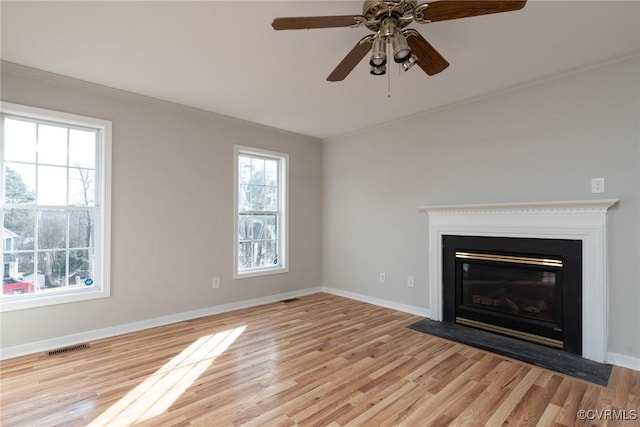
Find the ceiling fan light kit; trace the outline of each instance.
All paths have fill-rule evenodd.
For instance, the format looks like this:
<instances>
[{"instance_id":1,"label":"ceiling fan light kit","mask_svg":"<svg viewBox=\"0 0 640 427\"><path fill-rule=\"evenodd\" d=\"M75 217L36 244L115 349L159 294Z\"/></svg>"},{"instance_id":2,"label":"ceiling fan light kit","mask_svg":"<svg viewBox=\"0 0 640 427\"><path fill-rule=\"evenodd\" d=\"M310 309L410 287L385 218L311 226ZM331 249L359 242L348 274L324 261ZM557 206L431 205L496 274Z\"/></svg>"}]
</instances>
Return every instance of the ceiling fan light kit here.
<instances>
[{"instance_id":1,"label":"ceiling fan light kit","mask_svg":"<svg viewBox=\"0 0 640 427\"><path fill-rule=\"evenodd\" d=\"M413 53L407 60L403 62L401 66L404 71L407 71L417 63L418 59Z\"/></svg>"},{"instance_id":2,"label":"ceiling fan light kit","mask_svg":"<svg viewBox=\"0 0 640 427\"><path fill-rule=\"evenodd\" d=\"M386 45L384 40L379 37L375 37L372 43L372 53L371 58L369 62L372 67L379 67L385 65L387 61L386 52Z\"/></svg>"},{"instance_id":3,"label":"ceiling fan light kit","mask_svg":"<svg viewBox=\"0 0 640 427\"><path fill-rule=\"evenodd\" d=\"M370 74L375 75L382 75L386 74L386 65L383 65L379 66L373 66L371 67Z\"/></svg>"},{"instance_id":4,"label":"ceiling fan light kit","mask_svg":"<svg viewBox=\"0 0 640 427\"><path fill-rule=\"evenodd\" d=\"M282 30L365 26L374 33L361 39L326 79L330 81L343 81L360 61L371 51L369 63L371 67L370 73L374 75L386 74L387 46L391 45L394 61L406 72L416 64L429 76L435 75L448 67L449 63L413 28L402 30L413 21L420 24L519 10L525 6L527 0L513 1L485 0L438 0L418 5L416 0L365 0L362 15L354 15L275 18L271 26L276 30Z\"/></svg>"},{"instance_id":5,"label":"ceiling fan light kit","mask_svg":"<svg viewBox=\"0 0 640 427\"><path fill-rule=\"evenodd\" d=\"M392 45L394 54L394 61L397 63L403 63L411 57L412 53L407 41L406 37L400 32L396 32L391 38Z\"/></svg>"}]
</instances>

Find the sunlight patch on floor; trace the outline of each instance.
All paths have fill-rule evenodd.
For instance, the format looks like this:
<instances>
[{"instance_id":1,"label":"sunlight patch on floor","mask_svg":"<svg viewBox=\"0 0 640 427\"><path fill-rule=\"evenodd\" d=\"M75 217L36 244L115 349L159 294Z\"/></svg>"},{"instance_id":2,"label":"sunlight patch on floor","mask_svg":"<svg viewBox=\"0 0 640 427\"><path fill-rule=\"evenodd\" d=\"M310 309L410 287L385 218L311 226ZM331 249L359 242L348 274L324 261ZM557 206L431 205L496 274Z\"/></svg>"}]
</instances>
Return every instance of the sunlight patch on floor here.
<instances>
[{"instance_id":1,"label":"sunlight patch on floor","mask_svg":"<svg viewBox=\"0 0 640 427\"><path fill-rule=\"evenodd\" d=\"M138 422L148 420L165 412L193 383L212 363L216 357L223 353L243 332L247 326L237 328L202 337L173 358L90 423L88 427L111 426L128 426Z\"/></svg>"}]
</instances>

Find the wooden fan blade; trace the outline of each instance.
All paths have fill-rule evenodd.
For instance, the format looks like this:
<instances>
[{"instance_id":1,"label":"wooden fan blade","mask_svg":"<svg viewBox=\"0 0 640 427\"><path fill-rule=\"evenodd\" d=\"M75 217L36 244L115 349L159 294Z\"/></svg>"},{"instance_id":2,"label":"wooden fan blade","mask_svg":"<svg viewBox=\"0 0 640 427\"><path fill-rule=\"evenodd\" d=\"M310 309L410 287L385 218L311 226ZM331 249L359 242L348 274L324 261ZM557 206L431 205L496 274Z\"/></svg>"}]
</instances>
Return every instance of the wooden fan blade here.
<instances>
[{"instance_id":1,"label":"wooden fan blade","mask_svg":"<svg viewBox=\"0 0 640 427\"><path fill-rule=\"evenodd\" d=\"M471 0L473 1L453 0L442 0L430 3L422 12L422 20L434 22L448 20L512 11L521 9L526 5L526 0L518 1Z\"/></svg>"},{"instance_id":2,"label":"wooden fan blade","mask_svg":"<svg viewBox=\"0 0 640 427\"><path fill-rule=\"evenodd\" d=\"M417 64L426 73L431 76L441 72L449 66L449 63L436 51L434 47L427 42L417 31L407 32L407 40L412 52L418 59Z\"/></svg>"},{"instance_id":3,"label":"wooden fan blade","mask_svg":"<svg viewBox=\"0 0 640 427\"><path fill-rule=\"evenodd\" d=\"M276 30L310 29L319 28L324 28L345 27L362 25L367 20L363 16L357 15L345 15L341 16L327 16L305 17L293 17L275 18L271 26Z\"/></svg>"},{"instance_id":4,"label":"wooden fan blade","mask_svg":"<svg viewBox=\"0 0 640 427\"><path fill-rule=\"evenodd\" d=\"M344 80L348 75L362 59L371 49L371 37L367 36L361 40L354 47L344 58L326 79L333 82Z\"/></svg>"}]
</instances>

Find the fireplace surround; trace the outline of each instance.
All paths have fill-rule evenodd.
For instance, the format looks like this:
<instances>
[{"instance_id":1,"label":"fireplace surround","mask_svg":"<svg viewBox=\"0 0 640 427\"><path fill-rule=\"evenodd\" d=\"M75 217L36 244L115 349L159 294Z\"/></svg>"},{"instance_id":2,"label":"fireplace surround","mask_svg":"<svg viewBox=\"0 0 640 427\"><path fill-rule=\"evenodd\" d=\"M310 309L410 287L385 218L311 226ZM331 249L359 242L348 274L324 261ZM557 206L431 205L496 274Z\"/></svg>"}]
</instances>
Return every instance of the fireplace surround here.
<instances>
[{"instance_id":1,"label":"fireplace surround","mask_svg":"<svg viewBox=\"0 0 640 427\"><path fill-rule=\"evenodd\" d=\"M443 235L525 238L538 239L562 239L580 241L582 248L582 300L581 353L584 358L602 363L606 362L608 315L608 292L606 238L607 210L618 202L618 200L602 200L458 205L422 206L418 210L428 214L429 224L428 284L429 298L429 319L443 322Z\"/></svg>"}]
</instances>

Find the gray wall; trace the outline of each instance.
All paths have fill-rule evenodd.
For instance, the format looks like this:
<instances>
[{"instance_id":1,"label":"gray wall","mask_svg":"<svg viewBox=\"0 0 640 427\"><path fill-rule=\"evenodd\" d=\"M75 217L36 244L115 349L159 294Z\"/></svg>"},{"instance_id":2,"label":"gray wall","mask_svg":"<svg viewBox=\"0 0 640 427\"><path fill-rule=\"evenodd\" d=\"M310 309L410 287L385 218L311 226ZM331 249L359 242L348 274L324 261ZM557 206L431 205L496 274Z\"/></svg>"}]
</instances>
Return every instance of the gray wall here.
<instances>
[{"instance_id":1,"label":"gray wall","mask_svg":"<svg viewBox=\"0 0 640 427\"><path fill-rule=\"evenodd\" d=\"M610 211L608 233L610 299L609 352L640 358L640 269L640 150L640 71L637 59L562 78L351 135L325 141L323 155L324 204L323 283L327 286L399 303L428 308L427 283L427 217L416 209L421 205L541 201L616 198L621 202ZM606 194L593 194L589 191L592 177L606 177ZM408 274L416 277L415 289L406 286ZM379 272L386 272L387 284L378 284Z\"/></svg>"},{"instance_id":2,"label":"gray wall","mask_svg":"<svg viewBox=\"0 0 640 427\"><path fill-rule=\"evenodd\" d=\"M2 100L110 120L113 124L112 235L111 298L3 313L1 319L1 347L8 347L235 302L314 287L321 286L321 156L322 146L319 141L138 96L20 68L3 66L1 80ZM233 143L290 153L290 254L289 273L249 279L233 280ZM212 276L221 276L222 286L216 290L211 288Z\"/></svg>"},{"instance_id":3,"label":"gray wall","mask_svg":"<svg viewBox=\"0 0 640 427\"><path fill-rule=\"evenodd\" d=\"M427 218L416 210L419 205L610 198L621 199L609 215L610 311L609 351L638 358L640 354L638 330L640 323L640 126L640 64L635 60L590 71L322 143L317 141L210 114L36 72L12 72L3 67L1 83L2 100L113 120L112 298L1 314L1 346L8 347L321 285L427 309ZM233 147L235 143L288 152L291 160L290 219L291 273L236 281L232 280L232 181ZM605 177L607 192L601 195L590 194L590 178ZM210 289L211 276L222 277L222 289ZM416 276L416 288L406 287L406 275ZM387 284L377 284L379 272L387 273Z\"/></svg>"}]
</instances>

